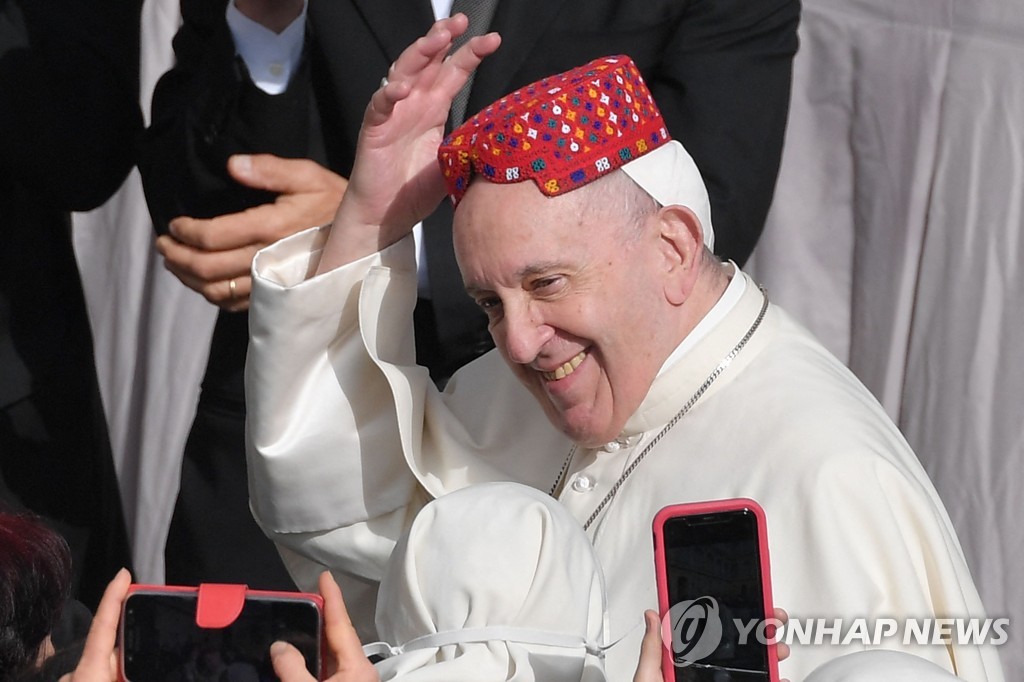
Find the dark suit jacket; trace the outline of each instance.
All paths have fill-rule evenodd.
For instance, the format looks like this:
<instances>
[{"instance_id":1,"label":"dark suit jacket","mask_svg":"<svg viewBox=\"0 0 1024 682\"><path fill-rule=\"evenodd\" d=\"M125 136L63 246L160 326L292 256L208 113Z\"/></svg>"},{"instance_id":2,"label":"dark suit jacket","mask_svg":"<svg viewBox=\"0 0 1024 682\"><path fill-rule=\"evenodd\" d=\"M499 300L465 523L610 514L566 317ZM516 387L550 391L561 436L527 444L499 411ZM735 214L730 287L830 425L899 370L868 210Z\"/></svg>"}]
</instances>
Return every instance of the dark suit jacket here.
<instances>
[{"instance_id":1,"label":"dark suit jacket","mask_svg":"<svg viewBox=\"0 0 1024 682\"><path fill-rule=\"evenodd\" d=\"M776 179L788 107L792 59L797 47L799 0L506 0L499 2L491 27L503 35L502 48L482 64L474 80L468 111L475 112L514 88L607 54L631 55L645 76L671 132L693 155L709 186L718 253L742 263L748 257L762 229ZM224 172L227 156L239 151L261 151L314 159L347 176L350 171L363 110L392 61L433 23L428 0L309 0L307 58L285 94L268 97L251 84L241 60L236 58L224 18L224 0L181 0L185 24L174 41L178 65L161 80L154 98L153 119L140 165L150 207L159 230L175 215L210 216L238 210L271 197L237 187ZM423 232L441 345L456 345L467 336L486 334L482 315L463 292L451 247L450 220L442 219L442 229L431 225Z\"/></svg>"},{"instance_id":2,"label":"dark suit jacket","mask_svg":"<svg viewBox=\"0 0 1024 682\"><path fill-rule=\"evenodd\" d=\"M0 473L0 498L11 497L56 522L71 544L84 601L93 607L115 571L129 561L126 536L95 372L91 334L71 238L69 211L91 209L103 203L120 185L134 163L134 143L143 126L138 101L138 40L140 0L0 0L0 117Z\"/></svg>"}]
</instances>

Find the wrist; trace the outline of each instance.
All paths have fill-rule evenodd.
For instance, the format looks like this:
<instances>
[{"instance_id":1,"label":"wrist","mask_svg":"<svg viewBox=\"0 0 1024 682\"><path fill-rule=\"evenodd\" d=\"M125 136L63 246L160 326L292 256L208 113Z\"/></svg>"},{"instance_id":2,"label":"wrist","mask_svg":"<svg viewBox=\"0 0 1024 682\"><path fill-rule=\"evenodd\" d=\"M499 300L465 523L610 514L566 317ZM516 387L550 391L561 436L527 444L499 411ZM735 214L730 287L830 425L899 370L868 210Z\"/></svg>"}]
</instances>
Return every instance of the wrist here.
<instances>
[{"instance_id":1,"label":"wrist","mask_svg":"<svg viewBox=\"0 0 1024 682\"><path fill-rule=\"evenodd\" d=\"M327 240L324 245L320 261L317 267L317 275L356 261L384 249L398 239L388 239L382 226L360 218L359 212L350 207L351 202L343 201L332 222Z\"/></svg>"}]
</instances>

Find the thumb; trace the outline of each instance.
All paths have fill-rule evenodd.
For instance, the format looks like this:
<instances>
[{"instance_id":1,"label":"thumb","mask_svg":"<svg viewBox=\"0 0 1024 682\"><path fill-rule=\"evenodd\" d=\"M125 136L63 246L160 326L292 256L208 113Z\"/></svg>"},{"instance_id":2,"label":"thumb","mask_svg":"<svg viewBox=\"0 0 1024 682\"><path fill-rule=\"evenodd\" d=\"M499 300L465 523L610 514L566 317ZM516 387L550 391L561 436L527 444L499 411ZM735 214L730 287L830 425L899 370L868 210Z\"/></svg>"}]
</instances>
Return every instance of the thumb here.
<instances>
[{"instance_id":1,"label":"thumb","mask_svg":"<svg viewBox=\"0 0 1024 682\"><path fill-rule=\"evenodd\" d=\"M246 186L282 194L294 194L319 190L333 173L310 159L289 159L270 154L236 154L228 158L228 171L235 180Z\"/></svg>"},{"instance_id":2,"label":"thumb","mask_svg":"<svg viewBox=\"0 0 1024 682\"><path fill-rule=\"evenodd\" d=\"M651 609L644 612L645 628L645 633L642 641L639 660L633 682L664 682L661 666L662 658L661 625L657 613Z\"/></svg>"},{"instance_id":3,"label":"thumb","mask_svg":"<svg viewBox=\"0 0 1024 682\"><path fill-rule=\"evenodd\" d=\"M272 666L278 678L284 682L309 682L314 680L313 676L307 670L304 657L293 645L282 641L272 643L270 650Z\"/></svg>"}]
</instances>

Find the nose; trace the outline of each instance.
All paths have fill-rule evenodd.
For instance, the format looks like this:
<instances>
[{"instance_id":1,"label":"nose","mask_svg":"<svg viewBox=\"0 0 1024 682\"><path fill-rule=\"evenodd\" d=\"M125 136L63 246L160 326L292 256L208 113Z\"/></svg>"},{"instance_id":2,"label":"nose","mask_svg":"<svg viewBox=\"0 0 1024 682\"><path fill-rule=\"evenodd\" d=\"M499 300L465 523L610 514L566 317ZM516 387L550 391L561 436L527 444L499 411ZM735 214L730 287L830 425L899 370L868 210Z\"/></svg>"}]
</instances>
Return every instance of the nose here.
<instances>
[{"instance_id":1,"label":"nose","mask_svg":"<svg viewBox=\"0 0 1024 682\"><path fill-rule=\"evenodd\" d=\"M518 306L511 306L506 304L501 327L501 338L498 342L503 342L508 359L512 362L525 365L534 361L547 341L553 336L553 328L546 324L537 310L530 304Z\"/></svg>"}]
</instances>

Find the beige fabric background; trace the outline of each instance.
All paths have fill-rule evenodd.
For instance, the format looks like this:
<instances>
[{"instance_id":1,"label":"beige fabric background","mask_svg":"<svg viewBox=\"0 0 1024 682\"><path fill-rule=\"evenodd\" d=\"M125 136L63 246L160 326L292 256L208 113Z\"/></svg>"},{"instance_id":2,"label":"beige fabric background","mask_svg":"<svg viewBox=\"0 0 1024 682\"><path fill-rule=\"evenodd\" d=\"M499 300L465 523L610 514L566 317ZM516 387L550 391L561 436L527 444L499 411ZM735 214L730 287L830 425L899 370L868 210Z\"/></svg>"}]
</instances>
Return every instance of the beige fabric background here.
<instances>
[{"instance_id":1,"label":"beige fabric background","mask_svg":"<svg viewBox=\"0 0 1024 682\"><path fill-rule=\"evenodd\" d=\"M1024 592L1016 571L1024 561L1024 521L1016 490L1024 483L1024 274L1024 7L1015 0L805 0L800 49L796 62L793 100L781 175L768 227L748 270L768 286L771 296L807 325L867 383L908 437L945 500L990 613L1011 618L1011 641L1001 649L1008 680L1024 680L1024 634ZM152 231L136 172L116 197L100 210L76 217L76 243L93 320L99 370L135 548L137 579L159 582L163 580L162 547L176 491L180 454L191 421L215 311L165 272L152 247ZM143 100L145 112L155 80L171 63L170 40L178 24L177 0L146 0L143 23Z\"/></svg>"},{"instance_id":2,"label":"beige fabric background","mask_svg":"<svg viewBox=\"0 0 1024 682\"><path fill-rule=\"evenodd\" d=\"M1024 239L1024 6L1013 0L805 0L792 106L781 174L768 228L748 270L768 287L771 297L805 323L862 378L896 420L931 475L956 526L974 576L990 614L1011 617L1010 641L1000 649L1008 680L1024 680L1024 594L1017 569L1024 561L1024 521L1019 497L1024 470Z\"/></svg>"}]
</instances>

